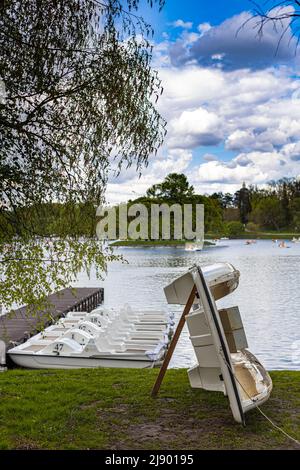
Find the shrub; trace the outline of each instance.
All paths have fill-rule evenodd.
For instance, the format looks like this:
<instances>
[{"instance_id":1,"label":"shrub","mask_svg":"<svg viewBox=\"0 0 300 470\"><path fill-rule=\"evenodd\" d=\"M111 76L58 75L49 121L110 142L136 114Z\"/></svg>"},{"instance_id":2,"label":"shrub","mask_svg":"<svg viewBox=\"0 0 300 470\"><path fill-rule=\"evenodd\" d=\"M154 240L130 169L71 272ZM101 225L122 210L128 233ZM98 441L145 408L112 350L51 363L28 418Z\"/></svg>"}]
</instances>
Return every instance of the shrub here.
<instances>
[{"instance_id":1,"label":"shrub","mask_svg":"<svg viewBox=\"0 0 300 470\"><path fill-rule=\"evenodd\" d=\"M232 222L228 222L226 225L226 228L228 236L235 237L236 237L244 233L245 229L243 224L241 222L233 221Z\"/></svg>"},{"instance_id":2,"label":"shrub","mask_svg":"<svg viewBox=\"0 0 300 470\"><path fill-rule=\"evenodd\" d=\"M255 232L259 231L259 225L254 223L255 222L249 222L246 227L247 227L247 230L251 232Z\"/></svg>"}]
</instances>

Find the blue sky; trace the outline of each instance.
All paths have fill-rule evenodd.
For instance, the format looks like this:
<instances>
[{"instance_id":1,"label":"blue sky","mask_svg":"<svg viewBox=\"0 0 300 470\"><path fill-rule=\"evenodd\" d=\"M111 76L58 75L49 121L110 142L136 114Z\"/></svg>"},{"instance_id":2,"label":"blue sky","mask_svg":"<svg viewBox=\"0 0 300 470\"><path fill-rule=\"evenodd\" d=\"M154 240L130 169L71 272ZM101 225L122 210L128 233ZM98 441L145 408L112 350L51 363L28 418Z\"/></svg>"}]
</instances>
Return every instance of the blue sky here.
<instances>
[{"instance_id":1,"label":"blue sky","mask_svg":"<svg viewBox=\"0 0 300 470\"><path fill-rule=\"evenodd\" d=\"M178 19L188 22L192 21L194 26L205 22L209 22L213 25L217 25L227 18L244 11L250 10L253 8L253 4L248 0L216 0L212 1L202 0L187 0L183 1L179 0L166 0L165 6L159 14L156 7L155 9L145 8L141 9L141 14L153 25L155 32L155 38L158 40L163 32L167 31L174 36L176 36L176 31L169 25Z\"/></svg>"},{"instance_id":2,"label":"blue sky","mask_svg":"<svg viewBox=\"0 0 300 470\"><path fill-rule=\"evenodd\" d=\"M285 16L276 29L270 24L265 27L263 37L259 39L253 16L253 3L247 0L180 0L167 0L162 12L158 13L157 8L150 9L143 6L139 12L152 24L155 31L153 42L154 49L153 66L158 72L164 87L164 93L158 104L159 110L168 122L168 133L164 144L156 157L152 156L141 178L137 177L134 167L125 171L119 179L110 181L108 187L108 200L113 203L131 199L133 188L136 194L143 195L148 187L164 179L167 174L174 171L185 173L199 193L211 193L215 191L232 192L237 190L243 182L264 186L270 181L285 177L298 177L300 173L300 93L299 56L296 52L296 40L291 38L291 25L286 16L294 10L289 6L271 13ZM277 2L270 0L266 3L271 7ZM283 29L286 34L278 45ZM266 0L256 0L262 6ZM246 26L239 30L246 21Z\"/></svg>"}]
</instances>

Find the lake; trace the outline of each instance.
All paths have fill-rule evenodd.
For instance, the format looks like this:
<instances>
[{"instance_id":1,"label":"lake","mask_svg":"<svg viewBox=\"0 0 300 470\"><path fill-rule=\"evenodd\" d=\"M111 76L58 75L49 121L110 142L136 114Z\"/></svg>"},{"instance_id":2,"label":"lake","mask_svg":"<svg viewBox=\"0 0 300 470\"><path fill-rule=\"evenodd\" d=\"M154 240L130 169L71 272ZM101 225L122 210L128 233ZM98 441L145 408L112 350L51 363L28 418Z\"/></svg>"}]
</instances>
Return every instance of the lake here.
<instances>
[{"instance_id":1,"label":"lake","mask_svg":"<svg viewBox=\"0 0 300 470\"><path fill-rule=\"evenodd\" d=\"M221 242L215 247L210 247L201 252L185 252L184 248L166 247L115 248L115 253L123 255L127 263L114 262L109 265L107 278L99 284L105 288L105 306L119 306L127 303L134 307L160 308L175 311L178 319L183 307L168 306L164 296L163 287L184 272L195 263L206 264L224 261L232 263L241 273L240 284L237 290L226 298L218 302L219 307L239 305L250 349L263 363L270 370L281 370L286 369L300 370L300 244L288 243L289 248L280 248L270 240L258 240L256 244L247 246L244 240L230 240ZM196 362L186 328L182 334L171 363L171 367L189 367ZM99 282L92 271L90 279L83 273L78 276L77 286L98 286Z\"/></svg>"}]
</instances>

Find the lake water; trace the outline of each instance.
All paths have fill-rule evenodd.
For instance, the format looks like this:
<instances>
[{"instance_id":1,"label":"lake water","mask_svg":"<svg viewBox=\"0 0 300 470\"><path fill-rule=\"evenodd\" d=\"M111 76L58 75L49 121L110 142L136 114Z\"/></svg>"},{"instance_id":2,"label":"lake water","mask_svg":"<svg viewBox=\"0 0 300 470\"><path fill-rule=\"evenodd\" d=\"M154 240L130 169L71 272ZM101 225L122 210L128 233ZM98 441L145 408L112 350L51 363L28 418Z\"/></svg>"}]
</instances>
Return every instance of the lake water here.
<instances>
[{"instance_id":1,"label":"lake water","mask_svg":"<svg viewBox=\"0 0 300 470\"><path fill-rule=\"evenodd\" d=\"M240 284L237 290L232 294L218 302L219 307L239 305L250 349L263 363L269 369L287 369L300 370L300 244L288 243L289 249L280 248L268 240L258 240L256 244L247 246L244 240L221 241L218 246L207 248L203 252L190 253L181 248L170 247L146 248L116 248L115 252L123 255L128 264L114 262L109 265L107 278L100 283L92 272L89 280L85 274L81 274L78 278L77 286L98 286L99 284L105 288L105 305L110 306L118 306L128 303L134 307L161 308L175 311L178 319L183 307L168 306L164 296L163 287L184 272L195 263L204 264L226 261L232 263L241 273ZM182 334L171 363L171 367L189 367L196 362L186 328Z\"/></svg>"}]
</instances>

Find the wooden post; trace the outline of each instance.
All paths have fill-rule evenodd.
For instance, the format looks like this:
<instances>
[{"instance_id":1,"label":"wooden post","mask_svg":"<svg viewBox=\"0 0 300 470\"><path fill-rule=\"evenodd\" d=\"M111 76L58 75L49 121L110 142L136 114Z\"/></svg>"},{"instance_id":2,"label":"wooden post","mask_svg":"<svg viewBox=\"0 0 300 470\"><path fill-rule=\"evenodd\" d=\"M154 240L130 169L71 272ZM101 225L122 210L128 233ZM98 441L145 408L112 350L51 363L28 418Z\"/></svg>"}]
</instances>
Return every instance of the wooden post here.
<instances>
[{"instance_id":1,"label":"wooden post","mask_svg":"<svg viewBox=\"0 0 300 470\"><path fill-rule=\"evenodd\" d=\"M160 370L157 378L152 390L151 395L152 397L156 397L160 388L162 382L169 364L176 346L181 333L185 323L186 317L188 315L193 304L196 293L196 286L194 285L184 309L173 337L165 357L164 361Z\"/></svg>"}]
</instances>

